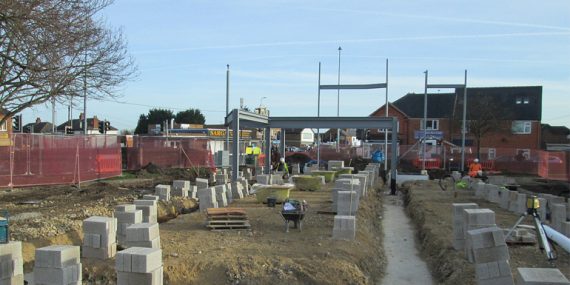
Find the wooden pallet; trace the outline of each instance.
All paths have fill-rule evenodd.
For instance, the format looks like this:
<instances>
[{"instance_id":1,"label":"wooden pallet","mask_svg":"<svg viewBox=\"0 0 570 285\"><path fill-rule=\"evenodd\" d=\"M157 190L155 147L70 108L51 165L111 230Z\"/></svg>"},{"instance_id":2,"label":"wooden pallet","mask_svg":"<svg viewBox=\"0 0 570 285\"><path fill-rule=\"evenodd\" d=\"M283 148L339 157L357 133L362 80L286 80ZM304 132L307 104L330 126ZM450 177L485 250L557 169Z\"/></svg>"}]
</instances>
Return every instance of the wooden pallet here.
<instances>
[{"instance_id":1,"label":"wooden pallet","mask_svg":"<svg viewBox=\"0 0 570 285\"><path fill-rule=\"evenodd\" d=\"M249 229L251 226L248 219L245 209L241 208L207 208L207 223L206 227L210 228L212 230L224 230L245 229Z\"/></svg>"}]
</instances>

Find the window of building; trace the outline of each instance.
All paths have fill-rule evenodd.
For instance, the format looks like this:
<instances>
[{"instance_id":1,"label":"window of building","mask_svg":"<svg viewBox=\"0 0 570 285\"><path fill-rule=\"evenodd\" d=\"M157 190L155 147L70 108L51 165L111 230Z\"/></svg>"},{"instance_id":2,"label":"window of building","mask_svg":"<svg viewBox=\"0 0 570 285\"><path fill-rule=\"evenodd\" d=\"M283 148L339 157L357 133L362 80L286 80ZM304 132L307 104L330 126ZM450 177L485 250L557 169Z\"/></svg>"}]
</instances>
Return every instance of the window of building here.
<instances>
[{"instance_id":1,"label":"window of building","mask_svg":"<svg viewBox=\"0 0 570 285\"><path fill-rule=\"evenodd\" d=\"M491 160L495 159L496 157L496 149L494 148L489 148L488 151L488 159Z\"/></svg>"},{"instance_id":2,"label":"window of building","mask_svg":"<svg viewBox=\"0 0 570 285\"><path fill-rule=\"evenodd\" d=\"M529 97L527 96L517 96L516 99L516 104L529 104Z\"/></svg>"},{"instance_id":3,"label":"window of building","mask_svg":"<svg viewBox=\"0 0 570 285\"><path fill-rule=\"evenodd\" d=\"M532 130L531 129L531 121L513 121L512 124L512 133L515 134L530 134Z\"/></svg>"},{"instance_id":4,"label":"window of building","mask_svg":"<svg viewBox=\"0 0 570 285\"><path fill-rule=\"evenodd\" d=\"M531 153L530 149L516 149L515 158L517 161L530 160L530 157Z\"/></svg>"},{"instance_id":5,"label":"window of building","mask_svg":"<svg viewBox=\"0 0 570 285\"><path fill-rule=\"evenodd\" d=\"M390 133L392 132L392 131L388 129L378 129L378 132L381 133L385 133L387 130L389 134ZM396 121L396 128L397 128L396 132L399 133L400 131L400 126L399 121Z\"/></svg>"},{"instance_id":6,"label":"window of building","mask_svg":"<svg viewBox=\"0 0 570 285\"><path fill-rule=\"evenodd\" d=\"M439 130L439 120L432 120L428 119L426 122L426 129L429 130ZM420 122L420 129L423 130L424 124L423 125L424 120L422 119Z\"/></svg>"},{"instance_id":7,"label":"window of building","mask_svg":"<svg viewBox=\"0 0 570 285\"><path fill-rule=\"evenodd\" d=\"M0 131L7 131L7 121L5 121L1 124L0 125Z\"/></svg>"}]
</instances>

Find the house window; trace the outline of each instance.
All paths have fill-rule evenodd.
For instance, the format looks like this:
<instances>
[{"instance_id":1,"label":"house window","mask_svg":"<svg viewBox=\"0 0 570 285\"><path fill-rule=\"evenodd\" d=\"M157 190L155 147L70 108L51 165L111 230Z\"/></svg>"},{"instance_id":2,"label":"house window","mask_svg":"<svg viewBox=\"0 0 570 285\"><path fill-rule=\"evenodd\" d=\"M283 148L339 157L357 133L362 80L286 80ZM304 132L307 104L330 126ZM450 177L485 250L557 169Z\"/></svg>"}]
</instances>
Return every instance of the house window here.
<instances>
[{"instance_id":1,"label":"house window","mask_svg":"<svg viewBox=\"0 0 570 285\"><path fill-rule=\"evenodd\" d=\"M489 148L488 151L488 159L491 160L495 159L496 157L496 149L494 148Z\"/></svg>"},{"instance_id":2,"label":"house window","mask_svg":"<svg viewBox=\"0 0 570 285\"><path fill-rule=\"evenodd\" d=\"M1 124L0 125L0 131L7 131L7 121L5 121Z\"/></svg>"},{"instance_id":3,"label":"house window","mask_svg":"<svg viewBox=\"0 0 570 285\"><path fill-rule=\"evenodd\" d=\"M529 97L527 96L517 96L516 99L516 104L529 104Z\"/></svg>"},{"instance_id":4,"label":"house window","mask_svg":"<svg viewBox=\"0 0 570 285\"><path fill-rule=\"evenodd\" d=\"M530 156L531 154L530 149L516 149L515 160L520 161L526 160L530 160Z\"/></svg>"},{"instance_id":5,"label":"house window","mask_svg":"<svg viewBox=\"0 0 570 285\"><path fill-rule=\"evenodd\" d=\"M426 129L429 130L439 130L439 120L429 120L429 118L426 122ZM424 128L424 123L423 125L424 120L422 119L420 122L420 130L423 130Z\"/></svg>"},{"instance_id":6,"label":"house window","mask_svg":"<svg viewBox=\"0 0 570 285\"><path fill-rule=\"evenodd\" d=\"M531 134L531 121L513 121L512 124L512 133L515 134Z\"/></svg>"},{"instance_id":7,"label":"house window","mask_svg":"<svg viewBox=\"0 0 570 285\"><path fill-rule=\"evenodd\" d=\"M392 132L392 130L386 129L378 129L378 131L377 129L378 133L386 133L384 132L388 131L388 133ZM396 132L399 133L400 131L400 126L399 121L396 121L396 130L397 128Z\"/></svg>"}]
</instances>

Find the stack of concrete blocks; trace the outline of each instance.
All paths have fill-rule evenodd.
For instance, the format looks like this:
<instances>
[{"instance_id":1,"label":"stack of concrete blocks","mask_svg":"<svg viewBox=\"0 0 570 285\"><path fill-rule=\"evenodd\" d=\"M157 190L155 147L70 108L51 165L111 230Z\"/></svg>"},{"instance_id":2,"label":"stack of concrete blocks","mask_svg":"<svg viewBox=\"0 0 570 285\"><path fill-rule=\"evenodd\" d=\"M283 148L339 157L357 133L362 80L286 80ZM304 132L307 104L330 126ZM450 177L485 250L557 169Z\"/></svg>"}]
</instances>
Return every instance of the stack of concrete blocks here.
<instances>
[{"instance_id":1,"label":"stack of concrete blocks","mask_svg":"<svg viewBox=\"0 0 570 285\"><path fill-rule=\"evenodd\" d=\"M20 241L11 241L5 244L0 244L0 284L19 285L24 285L23 263L22 250L22 245Z\"/></svg>"},{"instance_id":2,"label":"stack of concrete blocks","mask_svg":"<svg viewBox=\"0 0 570 285\"><path fill-rule=\"evenodd\" d=\"M453 224L452 222L453 234L453 246L455 250L463 250L465 247L465 238L464 223L463 210L468 209L478 209L478 205L474 203L452 203L452 216Z\"/></svg>"},{"instance_id":3,"label":"stack of concrete blocks","mask_svg":"<svg viewBox=\"0 0 570 285\"><path fill-rule=\"evenodd\" d=\"M559 269L555 268L517 268L517 285L570 285L570 281L562 274Z\"/></svg>"},{"instance_id":4,"label":"stack of concrete blocks","mask_svg":"<svg viewBox=\"0 0 570 285\"><path fill-rule=\"evenodd\" d=\"M510 193L511 191L503 187L499 188L500 198L499 204L501 208L507 210L509 209L510 197L511 194Z\"/></svg>"},{"instance_id":5,"label":"stack of concrete blocks","mask_svg":"<svg viewBox=\"0 0 570 285\"><path fill-rule=\"evenodd\" d=\"M516 184L516 183L515 179L511 177L507 177L500 175L493 175L488 177L488 183L500 186Z\"/></svg>"},{"instance_id":6,"label":"stack of concrete blocks","mask_svg":"<svg viewBox=\"0 0 570 285\"><path fill-rule=\"evenodd\" d=\"M543 223L547 221L547 200L544 198L538 198L539 204L540 207L539 207L537 211L540 218Z\"/></svg>"},{"instance_id":7,"label":"stack of concrete blocks","mask_svg":"<svg viewBox=\"0 0 570 285\"><path fill-rule=\"evenodd\" d=\"M499 203L500 201L499 191L499 187L495 185L491 184L486 184L485 187L486 197L485 195L486 200L492 203Z\"/></svg>"},{"instance_id":8,"label":"stack of concrete blocks","mask_svg":"<svg viewBox=\"0 0 570 285\"><path fill-rule=\"evenodd\" d=\"M209 187L208 179L198 178L196 178L196 182L197 190L204 189Z\"/></svg>"},{"instance_id":9,"label":"stack of concrete blocks","mask_svg":"<svg viewBox=\"0 0 570 285\"><path fill-rule=\"evenodd\" d=\"M215 180L216 178L216 184L220 185L228 183L229 180L228 175L229 174L223 173L219 173L221 174L216 174Z\"/></svg>"},{"instance_id":10,"label":"stack of concrete blocks","mask_svg":"<svg viewBox=\"0 0 570 285\"><path fill-rule=\"evenodd\" d=\"M232 187L231 183L228 183L224 185L226 190L225 192L226 196L226 200L228 205L233 202L234 197L233 192L231 187Z\"/></svg>"},{"instance_id":11,"label":"stack of concrete blocks","mask_svg":"<svg viewBox=\"0 0 570 285\"><path fill-rule=\"evenodd\" d=\"M159 223L141 223L139 224L134 224L127 227L126 234L126 240L124 244L125 248L136 247L140 247L155 248L160 249Z\"/></svg>"},{"instance_id":12,"label":"stack of concrete blocks","mask_svg":"<svg viewBox=\"0 0 570 285\"><path fill-rule=\"evenodd\" d=\"M197 185L190 185L189 191L188 193L188 197L193 199L197 199Z\"/></svg>"},{"instance_id":13,"label":"stack of concrete blocks","mask_svg":"<svg viewBox=\"0 0 570 285\"><path fill-rule=\"evenodd\" d=\"M328 170L331 171L339 170L344 167L344 161L333 160L329 160L328 163Z\"/></svg>"},{"instance_id":14,"label":"stack of concrete blocks","mask_svg":"<svg viewBox=\"0 0 570 285\"><path fill-rule=\"evenodd\" d=\"M189 196L190 186L190 181L186 180L174 180L173 182L171 195L174 196L188 197Z\"/></svg>"},{"instance_id":15,"label":"stack of concrete blocks","mask_svg":"<svg viewBox=\"0 0 570 285\"><path fill-rule=\"evenodd\" d=\"M465 253L466 257L469 262L474 262L473 252L469 245L468 239L469 231L483 228L496 227L495 220L495 212L489 209L463 209L463 227L465 239Z\"/></svg>"},{"instance_id":16,"label":"stack of concrete blocks","mask_svg":"<svg viewBox=\"0 0 570 285\"><path fill-rule=\"evenodd\" d=\"M142 200L153 200L158 202L159 201L159 197L155 195L143 195Z\"/></svg>"},{"instance_id":17,"label":"stack of concrete blocks","mask_svg":"<svg viewBox=\"0 0 570 285\"><path fill-rule=\"evenodd\" d=\"M131 247L118 253L116 259L117 285L163 285L163 274L162 251L156 248Z\"/></svg>"},{"instance_id":18,"label":"stack of concrete blocks","mask_svg":"<svg viewBox=\"0 0 570 285\"><path fill-rule=\"evenodd\" d=\"M557 231L562 233L563 229L562 224L567 221L566 220L566 205L564 204L552 204L551 208L550 206L551 213L550 218L551 216L551 227Z\"/></svg>"},{"instance_id":19,"label":"stack of concrete blocks","mask_svg":"<svg viewBox=\"0 0 570 285\"><path fill-rule=\"evenodd\" d=\"M253 179L252 172L251 168L245 168L244 171L244 178L248 181Z\"/></svg>"},{"instance_id":20,"label":"stack of concrete blocks","mask_svg":"<svg viewBox=\"0 0 570 285\"><path fill-rule=\"evenodd\" d=\"M258 184L267 185L271 185L272 183L271 179L272 177L271 175L263 174L259 174L256 176L256 180Z\"/></svg>"},{"instance_id":21,"label":"stack of concrete blocks","mask_svg":"<svg viewBox=\"0 0 570 285\"><path fill-rule=\"evenodd\" d=\"M293 175L299 175L300 173L300 165L299 163L295 163L291 165L292 176Z\"/></svg>"},{"instance_id":22,"label":"stack of concrete blocks","mask_svg":"<svg viewBox=\"0 0 570 285\"><path fill-rule=\"evenodd\" d=\"M165 201L170 201L171 191L171 186L169 185L164 185L160 184L156 186L155 187L155 195L159 196L159 199Z\"/></svg>"},{"instance_id":23,"label":"stack of concrete blocks","mask_svg":"<svg viewBox=\"0 0 570 285\"><path fill-rule=\"evenodd\" d=\"M129 225L135 224L142 223L142 210L137 210L136 205L132 204L127 204L123 205L119 205L115 207L115 212L114 214L117 219L117 240L119 245L123 245L126 238L126 230Z\"/></svg>"},{"instance_id":24,"label":"stack of concrete blocks","mask_svg":"<svg viewBox=\"0 0 570 285\"><path fill-rule=\"evenodd\" d=\"M333 211L337 211L338 207L338 199L337 201L339 191L355 191L357 196L358 196L357 200L360 200L360 181L361 180L349 178L351 179L342 178L344 179L338 179L335 181L335 185L333 189L331 191L333 203L332 206Z\"/></svg>"},{"instance_id":25,"label":"stack of concrete blocks","mask_svg":"<svg viewBox=\"0 0 570 285\"><path fill-rule=\"evenodd\" d=\"M79 246L63 245L54 245L36 249L35 254L34 273L34 283L38 285L45 284L54 285L59 284L63 285L82 284L82 266L80 260L80 250Z\"/></svg>"},{"instance_id":26,"label":"stack of concrete blocks","mask_svg":"<svg viewBox=\"0 0 570 285\"><path fill-rule=\"evenodd\" d=\"M278 174L272 174L270 179L271 183L271 184L282 185L284 184L283 176L284 175L280 173Z\"/></svg>"},{"instance_id":27,"label":"stack of concrete blocks","mask_svg":"<svg viewBox=\"0 0 570 285\"><path fill-rule=\"evenodd\" d=\"M232 197L236 199L244 199L243 186L240 182L236 181L237 182L231 182L231 187Z\"/></svg>"},{"instance_id":28,"label":"stack of concrete blocks","mask_svg":"<svg viewBox=\"0 0 570 285\"><path fill-rule=\"evenodd\" d=\"M337 208L334 210L338 215L343 216L355 216L358 209L359 203L359 196L356 191L336 191L337 198L336 199L337 203L336 204Z\"/></svg>"},{"instance_id":29,"label":"stack of concrete blocks","mask_svg":"<svg viewBox=\"0 0 570 285\"><path fill-rule=\"evenodd\" d=\"M206 188L198 189L199 209L201 212L206 211L207 208L218 208L219 206L216 197L216 192L214 187L208 187Z\"/></svg>"},{"instance_id":30,"label":"stack of concrete blocks","mask_svg":"<svg viewBox=\"0 0 570 285\"><path fill-rule=\"evenodd\" d=\"M142 212L142 222L145 223L155 223L157 222L158 210L157 200L134 200L133 204L134 203L136 210L141 210Z\"/></svg>"},{"instance_id":31,"label":"stack of concrete blocks","mask_svg":"<svg viewBox=\"0 0 570 285\"><path fill-rule=\"evenodd\" d=\"M256 166L255 169L255 176L260 175L261 175L265 174L264 169L265 171L265 167L263 166Z\"/></svg>"},{"instance_id":32,"label":"stack of concrete blocks","mask_svg":"<svg viewBox=\"0 0 570 285\"><path fill-rule=\"evenodd\" d=\"M512 275L508 261L509 257L508 247L505 242L505 237L502 230L497 227L489 227L468 231L468 237L466 241L466 247L471 248L475 269L477 284L482 285L498 284L510 285L514 284Z\"/></svg>"},{"instance_id":33,"label":"stack of concrete blocks","mask_svg":"<svg viewBox=\"0 0 570 285\"><path fill-rule=\"evenodd\" d=\"M517 228L512 231L510 236L509 237L506 241L506 242L519 243L519 242L526 243L536 243L537 239L536 240L536 235L532 233L527 229ZM512 229L506 228L508 229L503 229L503 234L506 236L511 230Z\"/></svg>"},{"instance_id":34,"label":"stack of concrete blocks","mask_svg":"<svg viewBox=\"0 0 570 285\"><path fill-rule=\"evenodd\" d=\"M470 186L475 190L475 196L478 197L484 198L487 196L485 184L486 186L486 184L480 181L479 181Z\"/></svg>"},{"instance_id":35,"label":"stack of concrete blocks","mask_svg":"<svg viewBox=\"0 0 570 285\"><path fill-rule=\"evenodd\" d=\"M242 192L244 196L248 196L249 194L249 184L247 179L245 178L238 178L237 182L242 185Z\"/></svg>"},{"instance_id":36,"label":"stack of concrete blocks","mask_svg":"<svg viewBox=\"0 0 570 285\"><path fill-rule=\"evenodd\" d=\"M227 194L227 190L226 185L218 185L214 187L215 191L215 198L219 207L225 207L228 205Z\"/></svg>"},{"instance_id":37,"label":"stack of concrete blocks","mask_svg":"<svg viewBox=\"0 0 570 285\"><path fill-rule=\"evenodd\" d=\"M514 212L517 214L522 214L526 212L527 210L527 195L523 193L518 193L517 196L517 210Z\"/></svg>"},{"instance_id":38,"label":"stack of concrete blocks","mask_svg":"<svg viewBox=\"0 0 570 285\"><path fill-rule=\"evenodd\" d=\"M116 254L117 243L116 245L117 235L117 218L93 216L83 220L83 234L84 232L83 243L81 253L83 258L92 258L104 260L114 257Z\"/></svg>"},{"instance_id":39,"label":"stack of concrete blocks","mask_svg":"<svg viewBox=\"0 0 570 285\"><path fill-rule=\"evenodd\" d=\"M363 174L341 174L337 180L337 181L341 179L358 179L359 181L359 185L361 190L359 190L361 195L362 196L366 196L367 190L367 182L368 176Z\"/></svg>"},{"instance_id":40,"label":"stack of concrete blocks","mask_svg":"<svg viewBox=\"0 0 570 285\"><path fill-rule=\"evenodd\" d=\"M333 239L354 240L356 235L356 216L340 215L335 215L334 220L333 231L332 235Z\"/></svg>"},{"instance_id":41,"label":"stack of concrete blocks","mask_svg":"<svg viewBox=\"0 0 570 285\"><path fill-rule=\"evenodd\" d=\"M378 164L369 164L365 167L365 171L372 171L374 176L374 183L376 183L377 179L380 175L380 165Z\"/></svg>"},{"instance_id":42,"label":"stack of concrete blocks","mask_svg":"<svg viewBox=\"0 0 570 285\"><path fill-rule=\"evenodd\" d=\"M509 194L509 206L508 210L511 212L516 212L518 209L518 203L517 205L518 198L518 194L520 194L516 191L510 191Z\"/></svg>"}]
</instances>

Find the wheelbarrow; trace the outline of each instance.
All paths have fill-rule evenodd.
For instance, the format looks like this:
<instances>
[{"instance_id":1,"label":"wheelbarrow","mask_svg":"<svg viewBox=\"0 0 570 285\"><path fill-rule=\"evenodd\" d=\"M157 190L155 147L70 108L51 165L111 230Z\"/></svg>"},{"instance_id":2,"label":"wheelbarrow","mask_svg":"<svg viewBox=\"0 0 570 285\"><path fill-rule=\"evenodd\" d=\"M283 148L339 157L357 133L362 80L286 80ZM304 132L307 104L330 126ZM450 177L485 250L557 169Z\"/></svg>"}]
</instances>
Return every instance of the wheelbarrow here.
<instances>
[{"instance_id":1,"label":"wheelbarrow","mask_svg":"<svg viewBox=\"0 0 570 285\"><path fill-rule=\"evenodd\" d=\"M298 228L302 232L302 222L304 218L307 206L305 202L301 202L297 200L287 199L283 204L283 209L282 207L281 215L285 222L285 231L289 233L289 222L294 222L294 228Z\"/></svg>"}]
</instances>

